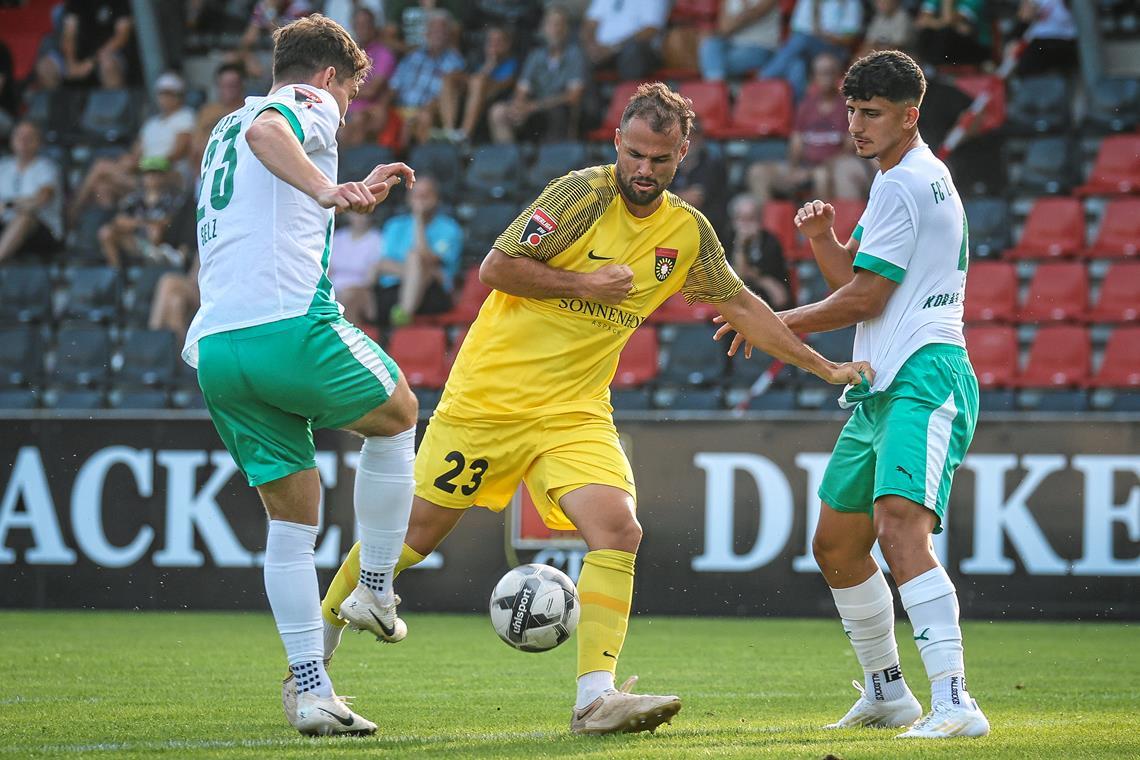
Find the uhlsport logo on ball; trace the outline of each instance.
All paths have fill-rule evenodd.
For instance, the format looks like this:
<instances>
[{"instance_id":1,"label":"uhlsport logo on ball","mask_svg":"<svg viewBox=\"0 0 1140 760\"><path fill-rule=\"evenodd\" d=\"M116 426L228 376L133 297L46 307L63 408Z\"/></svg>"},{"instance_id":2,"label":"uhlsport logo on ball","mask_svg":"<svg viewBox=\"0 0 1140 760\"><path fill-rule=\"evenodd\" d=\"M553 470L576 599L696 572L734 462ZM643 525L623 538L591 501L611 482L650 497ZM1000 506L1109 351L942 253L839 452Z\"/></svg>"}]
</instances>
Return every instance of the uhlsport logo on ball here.
<instances>
[{"instance_id":1,"label":"uhlsport logo on ball","mask_svg":"<svg viewBox=\"0 0 1140 760\"><path fill-rule=\"evenodd\" d=\"M528 564L511 569L496 585L490 598L490 616L495 631L504 642L521 651L540 652L554 648L568 639L578 623L580 607L576 589L569 577L555 568L540 564Z\"/></svg>"}]
</instances>

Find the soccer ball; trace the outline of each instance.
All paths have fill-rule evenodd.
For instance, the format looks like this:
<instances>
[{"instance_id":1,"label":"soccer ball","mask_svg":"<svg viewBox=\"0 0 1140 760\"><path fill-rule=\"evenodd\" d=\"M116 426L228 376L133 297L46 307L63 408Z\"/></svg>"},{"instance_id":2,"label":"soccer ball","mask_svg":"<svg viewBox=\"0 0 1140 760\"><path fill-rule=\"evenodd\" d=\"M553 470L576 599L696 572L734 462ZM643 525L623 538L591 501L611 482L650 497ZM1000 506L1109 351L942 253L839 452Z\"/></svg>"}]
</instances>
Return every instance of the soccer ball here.
<instances>
[{"instance_id":1,"label":"soccer ball","mask_svg":"<svg viewBox=\"0 0 1140 760\"><path fill-rule=\"evenodd\" d=\"M490 601L490 616L495 631L504 642L520 651L537 652L550 650L567 640L573 632L579 620L580 606L575 586L568 576L551 566L540 564L527 564L515 568L506 573L493 590Z\"/></svg>"}]
</instances>

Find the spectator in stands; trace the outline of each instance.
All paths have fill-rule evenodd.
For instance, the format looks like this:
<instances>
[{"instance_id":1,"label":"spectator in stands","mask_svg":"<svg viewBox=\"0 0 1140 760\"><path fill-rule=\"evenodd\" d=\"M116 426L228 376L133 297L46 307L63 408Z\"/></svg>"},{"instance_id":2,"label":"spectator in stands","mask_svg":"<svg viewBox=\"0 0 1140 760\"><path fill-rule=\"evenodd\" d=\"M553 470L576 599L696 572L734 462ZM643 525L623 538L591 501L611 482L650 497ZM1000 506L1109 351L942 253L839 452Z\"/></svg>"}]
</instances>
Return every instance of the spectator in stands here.
<instances>
[{"instance_id":1,"label":"spectator in stands","mask_svg":"<svg viewBox=\"0 0 1140 760\"><path fill-rule=\"evenodd\" d=\"M1076 27L1071 13L1064 0L1021 0L1018 12L1018 20L1026 27L1023 35L1029 43L1017 64L1017 76L1029 76L1052 71L1069 72L1077 66L1076 37Z\"/></svg>"},{"instance_id":2,"label":"spectator in stands","mask_svg":"<svg viewBox=\"0 0 1140 760\"><path fill-rule=\"evenodd\" d=\"M191 140L193 147L190 153L192 157L200 157L214 126L225 116L244 106L246 92L244 67L237 63L224 63L215 71L215 99L201 106L196 117Z\"/></svg>"},{"instance_id":3,"label":"spectator in stands","mask_svg":"<svg viewBox=\"0 0 1140 760\"><path fill-rule=\"evenodd\" d=\"M704 36L699 44L699 64L702 78L719 82L729 77L739 77L760 69L771 59L779 45L781 30L780 4L778 0L721 0L716 30Z\"/></svg>"},{"instance_id":4,"label":"spectator in stands","mask_svg":"<svg viewBox=\"0 0 1140 760\"><path fill-rule=\"evenodd\" d=\"M458 142L466 141L474 134L488 106L511 92L519 72L519 62L512 49L513 40L509 28L492 26L486 30L482 59L476 62L467 74L457 73L445 79L440 98L440 121L448 139ZM465 92L466 98L460 123L460 103Z\"/></svg>"},{"instance_id":5,"label":"spectator in stands","mask_svg":"<svg viewBox=\"0 0 1140 760\"><path fill-rule=\"evenodd\" d=\"M806 192L817 198L863 199L869 187L870 167L868 162L856 156L848 132L846 101L838 90L841 72L841 62L829 52L817 56L812 64L813 78L807 94L797 108L793 130L789 142L788 162L758 163L749 168L749 187L759 202L765 203L774 195L794 199Z\"/></svg>"},{"instance_id":6,"label":"spectator in stands","mask_svg":"<svg viewBox=\"0 0 1140 760\"><path fill-rule=\"evenodd\" d=\"M377 274L376 269L383 256L383 240L370 215L353 212L342 213L342 219L347 222L339 227L333 238L333 255L330 259L328 275L336 293L337 301L344 306L344 317L354 324L371 323L376 321L374 294L373 289Z\"/></svg>"},{"instance_id":7,"label":"spectator in stands","mask_svg":"<svg viewBox=\"0 0 1140 760\"><path fill-rule=\"evenodd\" d=\"M875 13L864 35L863 41L855 57L861 57L871 52L889 49L908 50L913 47L916 33L914 21L906 9L902 7L902 0L875 0Z\"/></svg>"},{"instance_id":8,"label":"spectator in stands","mask_svg":"<svg viewBox=\"0 0 1140 760\"><path fill-rule=\"evenodd\" d=\"M841 61L845 61L851 48L862 32L863 12L861 0L797 0L792 13L788 38L775 55L760 71L763 78L786 78L792 86L797 100L803 97L807 87L809 64L820 53L829 53Z\"/></svg>"},{"instance_id":9,"label":"spectator in stands","mask_svg":"<svg viewBox=\"0 0 1140 760\"><path fill-rule=\"evenodd\" d=\"M992 38L985 10L985 0L922 0L916 24L918 29L917 48L920 57L937 65L976 65L990 59Z\"/></svg>"},{"instance_id":10,"label":"spectator in stands","mask_svg":"<svg viewBox=\"0 0 1140 760\"><path fill-rule=\"evenodd\" d=\"M249 76L255 80L269 80L271 73L270 52L272 48L272 35L277 28L313 12L313 8L309 0L258 0L252 11L250 21L240 41L237 54Z\"/></svg>"},{"instance_id":11,"label":"spectator in stands","mask_svg":"<svg viewBox=\"0 0 1140 760\"><path fill-rule=\"evenodd\" d=\"M676 195L703 213L718 233L725 231L725 211L728 185L726 167L720 156L709 149L698 119L691 124L689 151L679 166L669 189Z\"/></svg>"},{"instance_id":12,"label":"spectator in stands","mask_svg":"<svg viewBox=\"0 0 1140 760\"><path fill-rule=\"evenodd\" d=\"M463 58L453 45L454 21L448 12L440 10L430 13L427 22L424 46L413 50L398 65L390 83L396 105L403 120L402 144L426 141L438 110L438 101L445 77L462 71L464 64Z\"/></svg>"},{"instance_id":13,"label":"spectator in stands","mask_svg":"<svg viewBox=\"0 0 1140 760\"><path fill-rule=\"evenodd\" d=\"M351 27L354 39L369 57L372 63L372 68L360 84L359 91L348 107L348 112L354 114L372 108L381 103L389 85L389 81L397 66L397 55L384 43L381 30L375 14L369 7L360 6L353 14Z\"/></svg>"},{"instance_id":14,"label":"spectator in stands","mask_svg":"<svg viewBox=\"0 0 1140 760\"><path fill-rule=\"evenodd\" d=\"M378 276L377 315L379 323L397 326L409 323L415 314L430 314L446 312L452 305L452 294L459 269L463 243L463 231L458 223L440 210L439 188L433 177L420 176L408 194L409 213L393 217L383 226L383 257L374 270Z\"/></svg>"},{"instance_id":15,"label":"spectator in stands","mask_svg":"<svg viewBox=\"0 0 1140 760\"><path fill-rule=\"evenodd\" d=\"M763 298L773 309L778 311L793 306L789 274L782 247L776 237L763 228L762 206L749 194L740 194L731 201L729 209L731 220L731 241L728 245L732 267L751 290Z\"/></svg>"},{"instance_id":16,"label":"spectator in stands","mask_svg":"<svg viewBox=\"0 0 1140 760\"><path fill-rule=\"evenodd\" d=\"M108 264L116 267L124 265L129 261L147 263L181 263L181 257L166 242L166 231L183 200L176 188L177 182L168 159L157 156L142 159L139 166L141 177L139 189L129 194L120 202L118 214L99 230L98 237L101 249Z\"/></svg>"},{"instance_id":17,"label":"spectator in stands","mask_svg":"<svg viewBox=\"0 0 1140 760\"><path fill-rule=\"evenodd\" d=\"M129 76L135 69L135 54L133 40L133 23L130 11L130 0L67 0L65 4L60 45L63 60L64 78L73 84L93 85L96 81L98 59L109 56L122 56Z\"/></svg>"},{"instance_id":18,"label":"spectator in stands","mask_svg":"<svg viewBox=\"0 0 1140 760\"><path fill-rule=\"evenodd\" d=\"M385 17L384 0L324 0L322 13L333 20L346 29L352 29L354 38L357 33L355 29L356 19L356 13L360 10L367 10L371 12L373 21L377 24L379 34L380 30L379 26ZM357 43L361 44L358 38Z\"/></svg>"},{"instance_id":19,"label":"spectator in stands","mask_svg":"<svg viewBox=\"0 0 1140 760\"><path fill-rule=\"evenodd\" d=\"M468 10L467 0L386 0L384 4L385 27L384 32L385 44L398 53L405 54L426 44L428 18L437 11L442 10L448 12L451 18L462 26Z\"/></svg>"},{"instance_id":20,"label":"spectator in stands","mask_svg":"<svg viewBox=\"0 0 1140 760\"><path fill-rule=\"evenodd\" d=\"M0 159L0 219L2 226L0 233L0 263L19 252L43 254L56 251L62 239L62 186L59 168L47 157L40 155L41 139L39 128L33 123L25 120L15 124L10 137L11 156Z\"/></svg>"},{"instance_id":21,"label":"spectator in stands","mask_svg":"<svg viewBox=\"0 0 1140 760\"><path fill-rule=\"evenodd\" d=\"M582 50L570 41L570 18L565 8L555 5L547 9L542 24L542 34L546 42L545 46L534 50L528 55L511 100L493 104L489 114L489 124L493 141L500 143L512 143L520 135L529 140L563 140L576 137L580 104L588 77L587 63Z\"/></svg>"},{"instance_id":22,"label":"spectator in stands","mask_svg":"<svg viewBox=\"0 0 1140 760\"><path fill-rule=\"evenodd\" d=\"M669 12L669 3L665 0L592 0L581 28L583 49L594 69L616 69L619 78L626 81L644 79L660 65L660 40Z\"/></svg>"},{"instance_id":23,"label":"spectator in stands","mask_svg":"<svg viewBox=\"0 0 1140 760\"><path fill-rule=\"evenodd\" d=\"M198 285L198 275L199 263L196 250L191 259L190 267L185 273L173 272L162 275L156 283L147 327L152 330L168 330L173 331L180 346L184 341L189 324L200 305L200 293Z\"/></svg>"}]
</instances>

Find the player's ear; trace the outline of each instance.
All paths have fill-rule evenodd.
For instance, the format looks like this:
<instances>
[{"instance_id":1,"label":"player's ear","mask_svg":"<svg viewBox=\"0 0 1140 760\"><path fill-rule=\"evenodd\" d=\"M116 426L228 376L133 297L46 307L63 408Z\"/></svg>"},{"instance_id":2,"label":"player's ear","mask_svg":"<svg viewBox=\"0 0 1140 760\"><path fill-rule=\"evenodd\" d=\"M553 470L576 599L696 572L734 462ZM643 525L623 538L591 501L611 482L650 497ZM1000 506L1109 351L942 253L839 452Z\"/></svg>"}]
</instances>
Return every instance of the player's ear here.
<instances>
[{"instance_id":1,"label":"player's ear","mask_svg":"<svg viewBox=\"0 0 1140 760\"><path fill-rule=\"evenodd\" d=\"M335 81L338 72L334 66L328 66L323 71L321 75L322 89L328 90L333 81Z\"/></svg>"},{"instance_id":2,"label":"player's ear","mask_svg":"<svg viewBox=\"0 0 1140 760\"><path fill-rule=\"evenodd\" d=\"M908 129L914 128L917 124L918 118L919 120L920 111L918 107L912 105L907 108L904 117L904 127Z\"/></svg>"},{"instance_id":3,"label":"player's ear","mask_svg":"<svg viewBox=\"0 0 1140 760\"><path fill-rule=\"evenodd\" d=\"M683 161L687 154L689 150L690 144L690 140L686 139L683 143L680 149L678 162Z\"/></svg>"},{"instance_id":4,"label":"player's ear","mask_svg":"<svg viewBox=\"0 0 1140 760\"><path fill-rule=\"evenodd\" d=\"M616 151L620 152L621 138L621 131L620 127L615 129L614 140L614 146Z\"/></svg>"}]
</instances>

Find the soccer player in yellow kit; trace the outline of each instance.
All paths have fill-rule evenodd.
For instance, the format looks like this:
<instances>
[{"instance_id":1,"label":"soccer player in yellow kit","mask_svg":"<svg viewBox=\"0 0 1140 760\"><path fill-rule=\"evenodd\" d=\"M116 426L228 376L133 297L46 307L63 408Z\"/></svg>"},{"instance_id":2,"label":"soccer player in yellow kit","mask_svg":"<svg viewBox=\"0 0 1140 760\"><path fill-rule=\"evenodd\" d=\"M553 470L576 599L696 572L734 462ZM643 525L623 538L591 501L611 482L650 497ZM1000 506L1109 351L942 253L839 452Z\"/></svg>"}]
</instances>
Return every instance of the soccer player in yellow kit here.
<instances>
[{"instance_id":1,"label":"soccer player in yellow kit","mask_svg":"<svg viewBox=\"0 0 1140 760\"><path fill-rule=\"evenodd\" d=\"M578 630L578 693L570 728L577 733L607 733L651 730L680 711L679 697L630 694L633 678L618 691L613 680L631 612L635 556L643 533L635 515L635 480L613 422L608 390L623 345L650 313L680 289L689 301L710 302L761 350L837 384L856 383L871 372L867 362L834 364L804 345L735 274L711 225L701 213L666 190L687 150L693 114L689 102L660 83L643 84L629 102L615 136L617 163L576 171L553 181L498 239L481 266L480 278L494 289L467 335L415 460L415 501L397 573L423 560L444 539L471 505L503 510L523 480L547 526L579 530L588 547L577 586L582 606ZM357 583L355 546L324 599L327 658L339 639L337 611Z\"/></svg>"}]
</instances>

